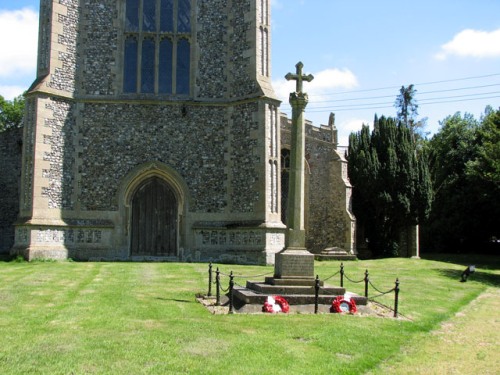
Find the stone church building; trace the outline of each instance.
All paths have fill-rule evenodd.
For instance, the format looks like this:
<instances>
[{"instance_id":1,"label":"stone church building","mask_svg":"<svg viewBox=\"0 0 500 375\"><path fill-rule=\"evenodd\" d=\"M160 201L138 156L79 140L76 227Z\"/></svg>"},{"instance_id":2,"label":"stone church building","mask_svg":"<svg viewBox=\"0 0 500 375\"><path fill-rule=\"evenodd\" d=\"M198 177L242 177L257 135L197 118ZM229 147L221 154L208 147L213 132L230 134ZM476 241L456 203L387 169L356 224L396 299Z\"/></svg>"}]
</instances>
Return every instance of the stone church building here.
<instances>
[{"instance_id":1,"label":"stone church building","mask_svg":"<svg viewBox=\"0 0 500 375\"><path fill-rule=\"evenodd\" d=\"M290 120L279 111L280 103L271 85L270 0L41 0L37 78L27 93L20 175L19 211L9 252L31 259L46 257L60 259L160 259L176 261L207 261L264 264L274 264L274 254L284 248L285 242L288 156L290 151ZM316 254L327 248L340 248L355 255L355 220L350 210L351 187L348 181L346 160L338 150L335 125L332 115L329 124L318 127L306 123L306 232L308 249ZM291 70L296 62L290 61Z\"/></svg>"}]
</instances>

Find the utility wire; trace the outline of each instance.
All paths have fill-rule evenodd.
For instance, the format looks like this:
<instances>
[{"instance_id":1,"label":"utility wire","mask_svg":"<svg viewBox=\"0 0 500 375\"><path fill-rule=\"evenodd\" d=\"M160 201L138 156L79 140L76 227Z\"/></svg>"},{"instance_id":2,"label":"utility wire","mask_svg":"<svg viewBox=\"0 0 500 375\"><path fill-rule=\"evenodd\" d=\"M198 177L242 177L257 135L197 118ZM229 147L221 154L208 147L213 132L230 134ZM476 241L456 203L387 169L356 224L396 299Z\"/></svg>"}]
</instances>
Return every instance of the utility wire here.
<instances>
[{"instance_id":1,"label":"utility wire","mask_svg":"<svg viewBox=\"0 0 500 375\"><path fill-rule=\"evenodd\" d=\"M498 96L489 96L500 94L500 91L491 91L493 92L475 93L460 95L448 96L416 99L417 104L433 104L431 102L437 100L441 101L444 100L462 98L482 96L489 95L483 98L477 98L482 99L496 98ZM338 105L322 106L310 106L310 109L324 109L349 108L353 108L369 106L388 105L394 106L394 102L375 102L373 103L347 104Z\"/></svg>"},{"instance_id":2,"label":"utility wire","mask_svg":"<svg viewBox=\"0 0 500 375\"><path fill-rule=\"evenodd\" d=\"M428 91L422 91L424 92L417 91L416 94L418 96L436 93L452 92L457 91L468 90L491 87L500 86L500 82L495 84L483 85L457 88L449 89L438 90ZM314 101L314 103L329 103L336 102L334 103L352 101L367 100L387 98L396 98L396 95L383 95L379 96L359 97L353 98L337 99L318 101ZM421 98L416 100L422 100Z\"/></svg>"},{"instance_id":3,"label":"utility wire","mask_svg":"<svg viewBox=\"0 0 500 375\"><path fill-rule=\"evenodd\" d=\"M393 108L397 95L380 95L376 96L371 96L325 100L310 103L309 112L346 111L351 110L357 110L380 109ZM417 91L415 99L418 104L428 105L478 100L495 99L499 97L500 91L479 92L467 94L442 96L422 97L426 95L453 92L457 92L471 90L475 90L500 86L500 83L490 83L492 84L479 85L423 91ZM500 73L476 76L453 79L420 83L414 86L432 85L436 84L488 78L500 76ZM388 89L401 88L395 86L388 87L359 90L346 91L328 94L312 95L321 97L364 92L374 92ZM394 98L394 101L373 102L374 99ZM283 110L290 110L290 105L283 103ZM328 103L336 103L328 106L318 106L318 104L326 104ZM345 104L349 102L354 102L357 104Z\"/></svg>"},{"instance_id":4,"label":"utility wire","mask_svg":"<svg viewBox=\"0 0 500 375\"><path fill-rule=\"evenodd\" d=\"M332 107L313 107L307 112L334 112L347 111L358 110L381 109L394 108L394 103L380 103L382 104L370 106L368 103L366 106L358 107L349 107L345 106L336 108ZM436 100L438 101L423 103L426 105L430 105L448 103L461 102L468 101L489 99L500 98L500 94L492 96L476 98L458 99L446 100L446 98L443 100Z\"/></svg>"},{"instance_id":5,"label":"utility wire","mask_svg":"<svg viewBox=\"0 0 500 375\"><path fill-rule=\"evenodd\" d=\"M500 73L494 73L492 74L485 75L466 77L446 80L434 81L419 83L414 85L414 87L419 86L433 85L435 84L455 82L476 79L488 78L493 77L500 76ZM400 89L402 86L389 86L385 87L377 88L358 90L348 90L332 93L327 93L319 95L311 95L311 97L318 96L323 96L347 94L363 92L369 92L386 90L391 89Z\"/></svg>"}]
</instances>

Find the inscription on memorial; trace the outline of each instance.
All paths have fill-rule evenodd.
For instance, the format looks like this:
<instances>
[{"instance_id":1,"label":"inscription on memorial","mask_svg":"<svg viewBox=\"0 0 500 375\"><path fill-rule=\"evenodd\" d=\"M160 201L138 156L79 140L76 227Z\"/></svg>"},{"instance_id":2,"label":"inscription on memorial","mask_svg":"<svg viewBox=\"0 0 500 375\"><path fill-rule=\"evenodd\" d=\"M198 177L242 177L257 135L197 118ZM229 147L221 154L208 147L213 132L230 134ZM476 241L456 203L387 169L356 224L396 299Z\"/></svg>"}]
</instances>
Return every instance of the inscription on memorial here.
<instances>
[{"instance_id":1,"label":"inscription on memorial","mask_svg":"<svg viewBox=\"0 0 500 375\"><path fill-rule=\"evenodd\" d=\"M285 256L281 256L281 269L280 271L281 277L293 276L294 277L309 277L314 274L314 262L310 262L308 257L297 255L298 256L288 254Z\"/></svg>"}]
</instances>

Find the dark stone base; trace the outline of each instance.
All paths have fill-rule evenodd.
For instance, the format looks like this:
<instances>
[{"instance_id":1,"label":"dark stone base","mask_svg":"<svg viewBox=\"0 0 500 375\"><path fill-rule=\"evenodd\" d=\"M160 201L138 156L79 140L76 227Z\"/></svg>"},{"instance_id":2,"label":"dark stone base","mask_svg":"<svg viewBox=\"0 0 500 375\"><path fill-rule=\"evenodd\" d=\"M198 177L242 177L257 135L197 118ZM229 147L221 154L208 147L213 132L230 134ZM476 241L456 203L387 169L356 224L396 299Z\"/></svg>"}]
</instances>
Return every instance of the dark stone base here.
<instances>
[{"instance_id":1,"label":"dark stone base","mask_svg":"<svg viewBox=\"0 0 500 375\"><path fill-rule=\"evenodd\" d=\"M263 283L247 281L246 289L256 293L262 294L266 297L270 295L293 296L312 296L314 299L315 291L315 285L308 286L306 285L272 285L267 283ZM325 295L327 297L339 295L344 295L346 291L345 288L335 287L327 287L321 286L320 291L321 296Z\"/></svg>"},{"instance_id":2,"label":"dark stone base","mask_svg":"<svg viewBox=\"0 0 500 375\"><path fill-rule=\"evenodd\" d=\"M267 277L264 282L251 281L247 281L246 287L235 287L233 290L233 304L236 312L246 312L261 309L268 296L283 296L291 306L301 306L314 305L316 300L316 280L314 274L314 260L315 256L306 249L300 248L287 248L276 255L274 277ZM318 305L322 305L323 309L327 309L332 303L333 299L337 296L342 296L346 294L345 288L337 287L325 287L323 281L318 280L319 286ZM353 295L351 298L355 301L357 305L366 305L368 300L364 297Z\"/></svg>"},{"instance_id":3,"label":"dark stone base","mask_svg":"<svg viewBox=\"0 0 500 375\"><path fill-rule=\"evenodd\" d=\"M315 299L314 288L310 289L306 287L283 288L278 286L273 289L262 284L252 283L246 287L248 288L238 287L233 288L233 301L235 312L246 312L256 310L260 311L268 296L274 296L279 295L285 297L290 306L315 305ZM334 298L339 295L345 295L345 288L327 288L328 294L323 287L322 292L318 297L318 304L324 306L330 307ZM368 299L362 296L354 295L350 297L355 301L357 305L363 306L367 305ZM250 290L249 286L255 288Z\"/></svg>"},{"instance_id":4,"label":"dark stone base","mask_svg":"<svg viewBox=\"0 0 500 375\"><path fill-rule=\"evenodd\" d=\"M314 279L314 255L305 249L286 249L275 255L275 271L274 278L293 279Z\"/></svg>"}]
</instances>

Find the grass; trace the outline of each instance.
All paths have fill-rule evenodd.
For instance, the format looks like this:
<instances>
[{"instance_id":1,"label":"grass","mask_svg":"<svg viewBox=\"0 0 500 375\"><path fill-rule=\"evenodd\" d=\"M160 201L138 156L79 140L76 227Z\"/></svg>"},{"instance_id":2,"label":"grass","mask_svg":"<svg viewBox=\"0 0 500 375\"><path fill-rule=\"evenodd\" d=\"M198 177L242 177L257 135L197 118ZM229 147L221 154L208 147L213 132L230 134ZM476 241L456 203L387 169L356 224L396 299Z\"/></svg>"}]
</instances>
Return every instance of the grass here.
<instances>
[{"instance_id":1,"label":"grass","mask_svg":"<svg viewBox=\"0 0 500 375\"><path fill-rule=\"evenodd\" d=\"M497 288L500 284L499 263L492 258L448 260L442 257L430 259L393 259L345 262L345 273L352 279L362 279L367 268L372 282L380 290L392 289L396 278L400 280L400 312L412 321L332 314L262 315L212 315L194 299L195 293L207 293L208 264L150 263L0 262L0 368L2 374L300 374L358 374L383 368L403 351L425 341L445 321L449 319L488 288ZM219 265L224 274L232 270L237 275L258 275L273 271L272 267ZM339 270L340 262L316 262L315 271L323 280ZM465 283L458 282L465 265L474 261L478 271ZM349 291L364 293L364 284L345 283ZM394 298L391 294L378 300L392 306ZM338 275L326 282L331 285L338 285ZM237 278L238 284L245 281Z\"/></svg>"},{"instance_id":2,"label":"grass","mask_svg":"<svg viewBox=\"0 0 500 375\"><path fill-rule=\"evenodd\" d=\"M400 354L383 364L372 373L386 375L403 374L497 374L500 366L500 359L498 355L500 348L499 336L500 328L500 321L497 316L500 308L500 288L489 288L485 293L449 320L441 324L440 328L422 337L410 347L404 348Z\"/></svg>"}]
</instances>

